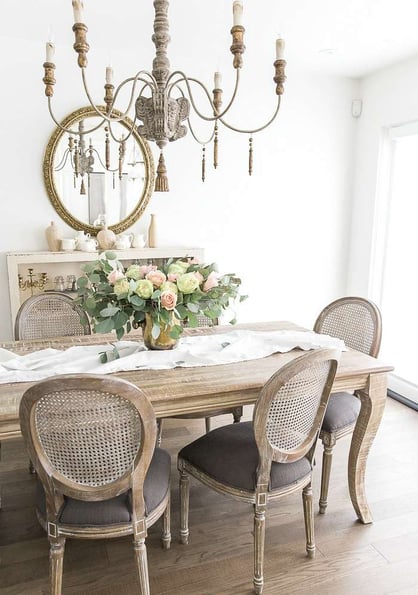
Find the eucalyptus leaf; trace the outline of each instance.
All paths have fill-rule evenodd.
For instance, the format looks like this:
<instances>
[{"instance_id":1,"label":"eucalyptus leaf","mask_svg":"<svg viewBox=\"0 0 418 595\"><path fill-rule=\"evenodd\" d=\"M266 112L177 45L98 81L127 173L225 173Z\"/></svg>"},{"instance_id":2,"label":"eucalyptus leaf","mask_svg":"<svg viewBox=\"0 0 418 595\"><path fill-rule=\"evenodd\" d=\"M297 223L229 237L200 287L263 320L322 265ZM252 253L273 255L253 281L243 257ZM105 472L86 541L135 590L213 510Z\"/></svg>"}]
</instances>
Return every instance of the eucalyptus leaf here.
<instances>
[{"instance_id":1,"label":"eucalyptus leaf","mask_svg":"<svg viewBox=\"0 0 418 595\"><path fill-rule=\"evenodd\" d=\"M106 318L106 319L99 322L95 324L94 329L95 333L107 333L111 332L114 328L114 323L112 318Z\"/></svg>"},{"instance_id":2,"label":"eucalyptus leaf","mask_svg":"<svg viewBox=\"0 0 418 595\"><path fill-rule=\"evenodd\" d=\"M161 331L160 326L158 323L154 323L152 329L151 334L153 338L153 339L157 339L159 336Z\"/></svg>"},{"instance_id":3,"label":"eucalyptus leaf","mask_svg":"<svg viewBox=\"0 0 418 595\"><path fill-rule=\"evenodd\" d=\"M109 306L100 311L100 316L103 317L111 317L115 316L119 311L120 313L120 307L113 306Z\"/></svg>"},{"instance_id":4,"label":"eucalyptus leaf","mask_svg":"<svg viewBox=\"0 0 418 595\"><path fill-rule=\"evenodd\" d=\"M139 295L134 294L128 297L129 300L133 305L141 308L145 306L146 301L138 296Z\"/></svg>"},{"instance_id":5,"label":"eucalyptus leaf","mask_svg":"<svg viewBox=\"0 0 418 595\"><path fill-rule=\"evenodd\" d=\"M116 336L119 341L123 336L125 331L124 330L123 325L122 327L116 328Z\"/></svg>"},{"instance_id":6,"label":"eucalyptus leaf","mask_svg":"<svg viewBox=\"0 0 418 595\"><path fill-rule=\"evenodd\" d=\"M98 263L96 262L92 262L94 263L87 263L81 266L82 270L89 274L93 273L96 269Z\"/></svg>"},{"instance_id":7,"label":"eucalyptus leaf","mask_svg":"<svg viewBox=\"0 0 418 595\"><path fill-rule=\"evenodd\" d=\"M113 320L114 320L114 328L117 330L121 328L126 324L129 319L129 316L123 311L119 311L116 315Z\"/></svg>"},{"instance_id":8,"label":"eucalyptus leaf","mask_svg":"<svg viewBox=\"0 0 418 595\"><path fill-rule=\"evenodd\" d=\"M188 312L188 318L189 326L191 327L195 327L199 326L198 321L198 320L195 314L191 312Z\"/></svg>"}]
</instances>

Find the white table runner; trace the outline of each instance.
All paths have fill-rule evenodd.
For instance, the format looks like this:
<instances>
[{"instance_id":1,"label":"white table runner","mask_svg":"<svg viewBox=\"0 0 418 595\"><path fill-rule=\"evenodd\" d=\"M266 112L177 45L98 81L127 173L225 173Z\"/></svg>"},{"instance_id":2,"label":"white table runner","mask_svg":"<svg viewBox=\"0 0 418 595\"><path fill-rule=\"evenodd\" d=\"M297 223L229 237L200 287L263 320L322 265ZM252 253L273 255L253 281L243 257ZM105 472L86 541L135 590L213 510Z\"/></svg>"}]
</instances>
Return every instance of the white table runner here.
<instances>
[{"instance_id":1,"label":"white table runner","mask_svg":"<svg viewBox=\"0 0 418 595\"><path fill-rule=\"evenodd\" d=\"M296 348L308 350L324 347L345 350L344 342L338 339L308 331L260 331L235 330L222 334L185 337L181 338L177 348L167 351L147 351L141 342L125 341L115 341L114 345L120 354L120 358L104 364L100 363L100 354L107 351L112 358L112 345L107 344L70 347L64 351L50 348L20 356L0 348L0 383L26 382L39 380L59 374L78 373L94 373L101 374L140 369L168 369L178 367L190 367L226 364L247 360L263 358L278 352L284 353Z\"/></svg>"}]
</instances>

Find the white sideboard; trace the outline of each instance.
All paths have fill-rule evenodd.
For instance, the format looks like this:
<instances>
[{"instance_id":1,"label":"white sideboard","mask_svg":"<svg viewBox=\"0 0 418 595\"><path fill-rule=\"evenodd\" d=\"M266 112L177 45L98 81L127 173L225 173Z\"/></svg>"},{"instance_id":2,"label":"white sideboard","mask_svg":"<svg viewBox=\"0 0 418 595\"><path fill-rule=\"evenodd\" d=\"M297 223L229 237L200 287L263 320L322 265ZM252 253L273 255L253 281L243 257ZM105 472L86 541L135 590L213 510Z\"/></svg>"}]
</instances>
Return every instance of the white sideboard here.
<instances>
[{"instance_id":1,"label":"white sideboard","mask_svg":"<svg viewBox=\"0 0 418 595\"><path fill-rule=\"evenodd\" d=\"M65 281L68 275L73 275L77 278L83 274L80 266L84 263L93 261L98 259L98 252L90 252L72 251L70 252L15 252L6 254L8 274L12 324L13 325L20 306L27 298L46 290L55 290L55 276L63 276ZM161 247L159 248L149 248L118 250L114 250L118 259L126 266L132 263L147 264L161 264L161 262L170 258L177 258L194 257L204 262L204 249L195 247ZM33 269L33 281L37 282L42 278L42 273L46 273L47 281L42 290L37 287L23 289L19 288L19 274L24 282L29 280L28 268Z\"/></svg>"}]
</instances>

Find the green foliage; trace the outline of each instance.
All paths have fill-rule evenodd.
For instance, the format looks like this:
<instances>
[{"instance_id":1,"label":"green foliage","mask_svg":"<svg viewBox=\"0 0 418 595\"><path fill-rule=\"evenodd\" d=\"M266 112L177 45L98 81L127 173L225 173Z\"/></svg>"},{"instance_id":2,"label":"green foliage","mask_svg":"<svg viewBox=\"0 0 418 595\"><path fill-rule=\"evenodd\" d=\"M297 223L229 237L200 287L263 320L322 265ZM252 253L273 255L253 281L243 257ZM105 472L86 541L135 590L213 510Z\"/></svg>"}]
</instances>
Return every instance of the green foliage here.
<instances>
[{"instance_id":1,"label":"green foliage","mask_svg":"<svg viewBox=\"0 0 418 595\"><path fill-rule=\"evenodd\" d=\"M193 261L169 260L159 269L150 265L134 268L138 274L134 279L132 274L127 278L123 267L112 250L102 253L97 261L85 264L81 267L85 275L77 280L78 302L91 318L93 329L95 333L108 333L114 331L118 339L143 323L147 314L151 315L153 324L152 335L155 339L159 337L162 328L170 327L170 335L174 338L179 338L185 325L198 326L198 315L204 315L215 320L235 301L241 301L247 297L238 295L241 280L233 274L219 275L215 264L200 264ZM137 284L145 278L152 283L153 289L151 297L145 294ZM193 278L192 285L180 282L183 292L178 290L177 279L186 274L190 282L190 273L195 273L198 283Z\"/></svg>"}]
</instances>

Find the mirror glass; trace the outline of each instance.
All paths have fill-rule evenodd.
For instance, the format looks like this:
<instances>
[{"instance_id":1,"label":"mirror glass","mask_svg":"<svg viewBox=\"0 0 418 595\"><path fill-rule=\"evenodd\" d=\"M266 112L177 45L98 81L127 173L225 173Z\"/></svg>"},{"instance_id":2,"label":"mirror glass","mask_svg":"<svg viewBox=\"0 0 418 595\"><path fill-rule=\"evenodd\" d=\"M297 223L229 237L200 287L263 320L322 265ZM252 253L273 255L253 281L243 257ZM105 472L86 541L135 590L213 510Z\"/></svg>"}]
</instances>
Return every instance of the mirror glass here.
<instances>
[{"instance_id":1,"label":"mirror glass","mask_svg":"<svg viewBox=\"0 0 418 595\"><path fill-rule=\"evenodd\" d=\"M45 184L50 199L56 211L65 222L75 229L96 234L105 224L116 233L120 233L132 225L142 214L149 200L153 190L155 173L152 155L148 144L133 128L133 122L126 118L120 122L112 123L111 127L99 117L93 109L89 107L77 110L71 114L61 123L62 127L73 132L72 134L57 127L49 140L45 154L43 167ZM126 139L123 144L114 139ZM113 110L114 115L121 115Z\"/></svg>"}]
</instances>

